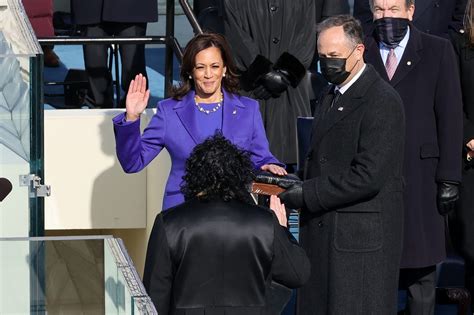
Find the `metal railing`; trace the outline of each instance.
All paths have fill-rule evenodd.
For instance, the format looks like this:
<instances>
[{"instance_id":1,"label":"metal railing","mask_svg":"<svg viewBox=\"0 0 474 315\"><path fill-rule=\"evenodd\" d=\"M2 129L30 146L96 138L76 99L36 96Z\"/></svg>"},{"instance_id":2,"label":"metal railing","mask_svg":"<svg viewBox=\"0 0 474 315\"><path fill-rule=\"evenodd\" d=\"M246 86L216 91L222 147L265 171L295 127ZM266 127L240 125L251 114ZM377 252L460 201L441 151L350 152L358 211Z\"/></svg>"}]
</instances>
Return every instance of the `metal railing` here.
<instances>
[{"instance_id":1,"label":"metal railing","mask_svg":"<svg viewBox=\"0 0 474 315\"><path fill-rule=\"evenodd\" d=\"M115 77L114 84L115 82L116 104L117 108L120 100L120 87L118 57L118 45L123 44L160 44L165 45L165 97L169 97L169 93L173 80L173 56L175 56L181 64L183 51L178 41L174 36L175 11L174 0L167 0L166 5L166 32L165 36L122 37L88 37L66 36L48 37L38 38L39 43L43 45L77 45L100 44L110 45L112 49ZM203 32L198 22L190 5L187 0L178 0L184 13L192 27L195 34L199 34ZM48 81L44 85L66 85L79 82Z\"/></svg>"}]
</instances>

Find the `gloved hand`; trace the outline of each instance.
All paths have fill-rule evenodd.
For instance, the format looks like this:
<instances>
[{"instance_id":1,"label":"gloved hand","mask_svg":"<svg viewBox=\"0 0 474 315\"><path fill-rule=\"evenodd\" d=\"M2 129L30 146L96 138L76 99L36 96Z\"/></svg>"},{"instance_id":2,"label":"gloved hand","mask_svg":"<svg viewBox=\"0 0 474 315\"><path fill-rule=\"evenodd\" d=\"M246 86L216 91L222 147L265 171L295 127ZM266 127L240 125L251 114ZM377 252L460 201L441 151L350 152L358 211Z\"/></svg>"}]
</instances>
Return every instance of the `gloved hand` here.
<instances>
[{"instance_id":1,"label":"gloved hand","mask_svg":"<svg viewBox=\"0 0 474 315\"><path fill-rule=\"evenodd\" d=\"M287 90L288 86L290 85L290 81L288 77L288 73L284 70L279 69L277 70L273 70L267 73L261 77L258 81L261 85L265 87L267 91L269 91L273 97L278 97L282 93Z\"/></svg>"},{"instance_id":2,"label":"gloved hand","mask_svg":"<svg viewBox=\"0 0 474 315\"><path fill-rule=\"evenodd\" d=\"M303 187L303 182L299 181L298 181L289 187L282 187L284 188L288 188L283 192L278 195L278 196L285 205L287 207L293 209L299 209L303 207L304 206Z\"/></svg>"},{"instance_id":3,"label":"gloved hand","mask_svg":"<svg viewBox=\"0 0 474 315\"><path fill-rule=\"evenodd\" d=\"M271 98L272 95L264 86L260 85L253 90L253 96L257 99L263 100L267 100Z\"/></svg>"},{"instance_id":4,"label":"gloved hand","mask_svg":"<svg viewBox=\"0 0 474 315\"><path fill-rule=\"evenodd\" d=\"M450 212L455 209L456 202L459 198L459 193L458 184L449 182L439 182L438 185L437 203L438 211L442 216L446 215Z\"/></svg>"}]
</instances>

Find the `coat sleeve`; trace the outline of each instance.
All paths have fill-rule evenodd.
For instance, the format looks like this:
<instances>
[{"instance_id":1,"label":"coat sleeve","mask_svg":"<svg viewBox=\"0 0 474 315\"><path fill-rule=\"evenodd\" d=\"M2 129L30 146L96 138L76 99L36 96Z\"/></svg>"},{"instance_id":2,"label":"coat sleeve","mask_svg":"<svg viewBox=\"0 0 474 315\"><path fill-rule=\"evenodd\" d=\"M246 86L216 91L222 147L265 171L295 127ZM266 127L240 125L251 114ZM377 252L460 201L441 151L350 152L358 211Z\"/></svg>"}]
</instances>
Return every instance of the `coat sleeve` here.
<instances>
[{"instance_id":1,"label":"coat sleeve","mask_svg":"<svg viewBox=\"0 0 474 315\"><path fill-rule=\"evenodd\" d=\"M307 0L303 1L293 1L293 5L298 5L300 8L295 8L295 12L299 12L298 16L291 16L288 14L284 17L287 27L283 27L283 32L289 32L291 36L291 43L289 46L288 53L293 56L303 65L305 69L308 69L314 56L316 49L316 16L314 0Z\"/></svg>"},{"instance_id":2,"label":"coat sleeve","mask_svg":"<svg viewBox=\"0 0 474 315\"><path fill-rule=\"evenodd\" d=\"M249 30L245 29L246 23L246 16L240 6L238 0L223 0L223 10L225 35L233 49L233 53L237 63L237 66L243 70L247 70L260 53L257 44L250 34Z\"/></svg>"},{"instance_id":3,"label":"coat sleeve","mask_svg":"<svg viewBox=\"0 0 474 315\"><path fill-rule=\"evenodd\" d=\"M367 109L362 120L359 132L358 150L347 169L330 175L317 177L304 181L303 186L303 192L306 209L312 212L332 210L373 198L384 186L393 172L391 168L401 166L401 153L404 147L405 119L402 102L399 96L393 90L390 92L372 96L374 100L384 99L384 106L380 106L379 102Z\"/></svg>"},{"instance_id":4,"label":"coat sleeve","mask_svg":"<svg viewBox=\"0 0 474 315\"><path fill-rule=\"evenodd\" d=\"M269 145L260 112L258 103L256 101L252 101L252 104L246 105L253 110L253 122L252 141L250 149L251 156L251 160L257 169L266 164L275 164L284 167L286 165L280 162L276 159L270 151Z\"/></svg>"},{"instance_id":5,"label":"coat sleeve","mask_svg":"<svg viewBox=\"0 0 474 315\"><path fill-rule=\"evenodd\" d=\"M147 250L145 266L143 278L143 283L147 292L154 304L159 314L169 314L171 302L173 277L173 271L170 253L165 231L163 222L162 213L160 213L156 218L149 240Z\"/></svg>"},{"instance_id":6,"label":"coat sleeve","mask_svg":"<svg viewBox=\"0 0 474 315\"><path fill-rule=\"evenodd\" d=\"M115 139L116 143L116 153L119 161L124 171L128 173L133 173L138 172L144 168L160 153L164 146L164 141L166 122L164 111L161 104L158 104L156 114L153 115L152 119L142 135L140 135L140 119L130 123L124 121L124 112L113 118Z\"/></svg>"},{"instance_id":7,"label":"coat sleeve","mask_svg":"<svg viewBox=\"0 0 474 315\"><path fill-rule=\"evenodd\" d=\"M460 84L460 77L453 48L451 44L448 40L443 40L443 46L439 53L441 53L435 98L435 106L434 106L436 118L439 153L439 158L436 175L437 182L446 181L461 182L461 161L463 134L463 123L462 94Z\"/></svg>"},{"instance_id":8,"label":"coat sleeve","mask_svg":"<svg viewBox=\"0 0 474 315\"><path fill-rule=\"evenodd\" d=\"M296 288L304 285L309 278L310 272L310 262L304 250L299 246L297 242L289 231L278 223L278 219L274 216L274 256L272 266L272 280L291 288Z\"/></svg>"}]
</instances>

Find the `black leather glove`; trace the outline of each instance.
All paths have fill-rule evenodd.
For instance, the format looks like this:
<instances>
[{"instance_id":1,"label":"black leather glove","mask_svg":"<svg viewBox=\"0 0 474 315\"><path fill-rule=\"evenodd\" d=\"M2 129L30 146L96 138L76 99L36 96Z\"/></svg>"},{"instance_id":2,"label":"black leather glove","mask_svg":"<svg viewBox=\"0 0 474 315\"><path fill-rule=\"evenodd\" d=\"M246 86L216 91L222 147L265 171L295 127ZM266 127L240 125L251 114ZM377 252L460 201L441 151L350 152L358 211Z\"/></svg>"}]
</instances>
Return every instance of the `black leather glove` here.
<instances>
[{"instance_id":1,"label":"black leather glove","mask_svg":"<svg viewBox=\"0 0 474 315\"><path fill-rule=\"evenodd\" d=\"M449 182L439 182L438 185L437 203L438 211L442 216L446 215L450 212L455 209L456 202L459 198L459 193L458 184Z\"/></svg>"},{"instance_id":2,"label":"black leather glove","mask_svg":"<svg viewBox=\"0 0 474 315\"><path fill-rule=\"evenodd\" d=\"M283 192L278 195L278 196L285 205L287 207L293 209L299 209L303 207L304 206L303 187L303 182L299 181L298 181L289 187L284 187L282 188L288 188Z\"/></svg>"},{"instance_id":3,"label":"black leather glove","mask_svg":"<svg viewBox=\"0 0 474 315\"><path fill-rule=\"evenodd\" d=\"M258 82L259 83L266 88L266 90L270 92L273 97L278 97L282 93L287 90L288 86L290 85L290 81L288 77L288 73L284 70L277 69L279 70L273 70L267 73L260 78Z\"/></svg>"},{"instance_id":4,"label":"black leather glove","mask_svg":"<svg viewBox=\"0 0 474 315\"><path fill-rule=\"evenodd\" d=\"M253 96L257 99L262 100L266 100L270 99L272 95L264 86L260 85L253 90Z\"/></svg>"}]
</instances>

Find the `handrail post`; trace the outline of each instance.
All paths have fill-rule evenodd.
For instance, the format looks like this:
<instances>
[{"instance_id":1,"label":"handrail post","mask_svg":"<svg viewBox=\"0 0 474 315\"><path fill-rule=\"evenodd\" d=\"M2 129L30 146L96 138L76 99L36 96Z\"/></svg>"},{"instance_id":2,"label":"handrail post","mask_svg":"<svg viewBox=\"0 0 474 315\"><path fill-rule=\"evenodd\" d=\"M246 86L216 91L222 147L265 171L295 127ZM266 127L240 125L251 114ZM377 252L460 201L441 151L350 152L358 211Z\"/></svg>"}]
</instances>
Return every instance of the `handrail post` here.
<instances>
[{"instance_id":1,"label":"handrail post","mask_svg":"<svg viewBox=\"0 0 474 315\"><path fill-rule=\"evenodd\" d=\"M195 35L196 34L201 34L204 32L203 31L198 22L197 18L196 18L192 9L190 5L187 0L179 0L181 6L185 14L193 29Z\"/></svg>"},{"instance_id":2,"label":"handrail post","mask_svg":"<svg viewBox=\"0 0 474 315\"><path fill-rule=\"evenodd\" d=\"M174 37L174 25L175 5L174 7L175 1L173 0L167 0L166 5L166 41L167 41L165 49L165 79L164 94L165 98L169 97L170 90L172 86L173 74L173 54L172 41Z\"/></svg>"}]
</instances>

